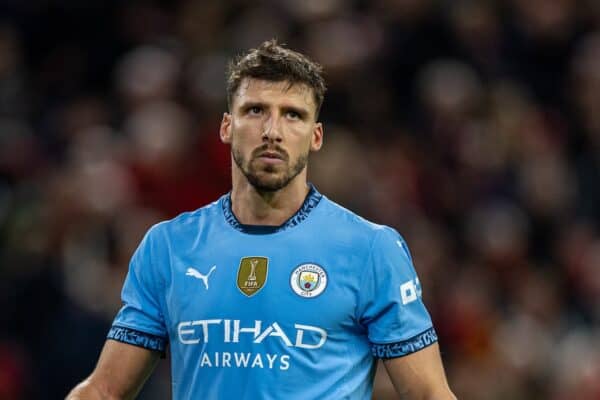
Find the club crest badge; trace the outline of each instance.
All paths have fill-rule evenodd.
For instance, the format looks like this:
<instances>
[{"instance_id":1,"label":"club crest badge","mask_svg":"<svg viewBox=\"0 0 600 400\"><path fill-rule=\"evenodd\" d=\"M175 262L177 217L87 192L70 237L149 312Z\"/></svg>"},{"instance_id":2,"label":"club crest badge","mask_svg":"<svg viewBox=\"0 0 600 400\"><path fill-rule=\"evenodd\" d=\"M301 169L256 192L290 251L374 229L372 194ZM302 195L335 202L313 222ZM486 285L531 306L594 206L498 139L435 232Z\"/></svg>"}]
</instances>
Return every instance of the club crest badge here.
<instances>
[{"instance_id":1,"label":"club crest badge","mask_svg":"<svg viewBox=\"0 0 600 400\"><path fill-rule=\"evenodd\" d=\"M238 289L246 296L251 297L263 288L266 282L268 273L268 259L265 257L256 256L254 257L246 257L242 258L238 269L237 280Z\"/></svg>"},{"instance_id":2,"label":"club crest badge","mask_svg":"<svg viewBox=\"0 0 600 400\"><path fill-rule=\"evenodd\" d=\"M320 295L325 289L327 285L327 274L323 268L317 264L307 263L308 264L303 264L295 268L292 272L290 279L290 284L294 292L301 297L312 298Z\"/></svg>"}]
</instances>

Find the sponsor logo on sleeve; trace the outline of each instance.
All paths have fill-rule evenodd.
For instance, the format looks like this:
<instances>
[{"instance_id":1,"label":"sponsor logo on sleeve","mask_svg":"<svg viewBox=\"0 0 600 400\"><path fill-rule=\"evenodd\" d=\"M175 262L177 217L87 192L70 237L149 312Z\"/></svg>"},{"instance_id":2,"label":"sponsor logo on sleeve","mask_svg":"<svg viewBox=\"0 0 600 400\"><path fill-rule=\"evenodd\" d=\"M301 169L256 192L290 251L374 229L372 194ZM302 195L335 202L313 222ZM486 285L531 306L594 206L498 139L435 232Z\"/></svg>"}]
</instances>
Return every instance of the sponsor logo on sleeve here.
<instances>
[{"instance_id":1,"label":"sponsor logo on sleeve","mask_svg":"<svg viewBox=\"0 0 600 400\"><path fill-rule=\"evenodd\" d=\"M422 296L422 291L420 283L418 278L413 279L415 280L410 280L400 285L400 293L403 305L408 304L416 300Z\"/></svg>"}]
</instances>

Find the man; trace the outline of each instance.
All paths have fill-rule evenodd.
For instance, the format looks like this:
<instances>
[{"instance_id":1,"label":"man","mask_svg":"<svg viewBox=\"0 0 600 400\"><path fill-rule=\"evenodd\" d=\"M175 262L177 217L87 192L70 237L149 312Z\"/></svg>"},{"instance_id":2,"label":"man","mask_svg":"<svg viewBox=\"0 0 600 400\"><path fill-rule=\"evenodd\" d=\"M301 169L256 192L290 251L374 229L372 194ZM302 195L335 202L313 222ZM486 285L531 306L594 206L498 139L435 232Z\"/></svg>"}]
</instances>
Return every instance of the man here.
<instances>
[{"instance_id":1,"label":"man","mask_svg":"<svg viewBox=\"0 0 600 400\"><path fill-rule=\"evenodd\" d=\"M370 399L376 358L382 358L399 397L411 399L454 399L446 381L431 320L421 300L421 289L405 241L391 228L370 223L326 198L307 182L307 162L310 151L319 151L323 142L323 126L317 120L325 89L320 67L302 55L268 41L230 64L228 87L229 112L224 114L220 129L221 140L232 148L232 191L210 205L151 227L133 256L122 294L124 305L116 317L94 372L70 393L68 399L117 399L134 397L169 344L172 366L173 399Z\"/></svg>"}]
</instances>

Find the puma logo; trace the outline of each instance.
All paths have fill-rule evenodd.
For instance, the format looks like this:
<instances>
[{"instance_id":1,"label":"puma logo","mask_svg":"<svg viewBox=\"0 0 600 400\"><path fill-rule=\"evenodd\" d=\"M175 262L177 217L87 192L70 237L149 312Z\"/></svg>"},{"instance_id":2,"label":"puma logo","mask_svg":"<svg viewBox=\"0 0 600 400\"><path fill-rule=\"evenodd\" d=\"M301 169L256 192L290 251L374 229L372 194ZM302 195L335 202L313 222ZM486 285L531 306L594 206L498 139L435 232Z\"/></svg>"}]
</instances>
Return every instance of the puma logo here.
<instances>
[{"instance_id":1,"label":"puma logo","mask_svg":"<svg viewBox=\"0 0 600 400\"><path fill-rule=\"evenodd\" d=\"M191 267L187 269L186 274L186 276L191 276L198 279L202 280L207 290L209 289L208 280L208 279L212 272L216 269L216 265L213 265L210 269L208 273L204 275L197 270Z\"/></svg>"}]
</instances>

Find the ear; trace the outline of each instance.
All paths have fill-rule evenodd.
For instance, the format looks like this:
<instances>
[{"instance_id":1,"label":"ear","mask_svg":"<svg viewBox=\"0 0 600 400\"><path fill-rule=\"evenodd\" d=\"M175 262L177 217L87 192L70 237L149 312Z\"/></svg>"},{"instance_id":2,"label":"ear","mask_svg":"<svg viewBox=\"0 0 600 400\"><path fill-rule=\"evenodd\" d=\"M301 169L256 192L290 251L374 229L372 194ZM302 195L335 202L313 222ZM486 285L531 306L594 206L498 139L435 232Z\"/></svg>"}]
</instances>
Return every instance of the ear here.
<instances>
[{"instance_id":1,"label":"ear","mask_svg":"<svg viewBox=\"0 0 600 400\"><path fill-rule=\"evenodd\" d=\"M310 151L318 151L322 147L323 141L323 127L322 123L318 122L317 122L314 127L312 133Z\"/></svg>"},{"instance_id":2,"label":"ear","mask_svg":"<svg viewBox=\"0 0 600 400\"><path fill-rule=\"evenodd\" d=\"M232 119L230 114L226 112L223 114L223 118L220 127L220 133L219 131L221 141L226 144L230 144L231 142L231 129Z\"/></svg>"}]
</instances>

